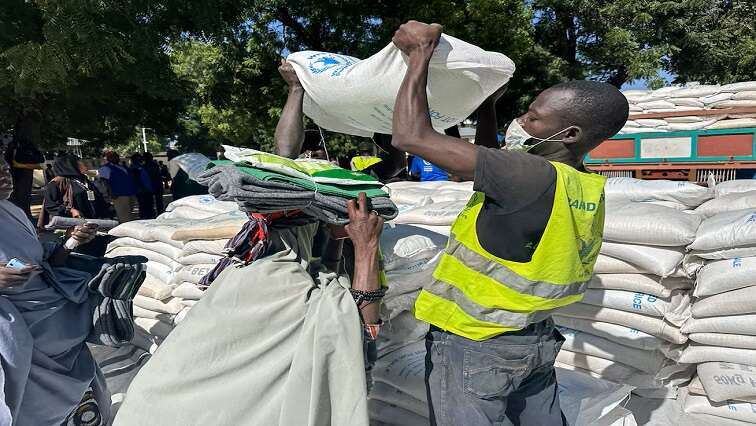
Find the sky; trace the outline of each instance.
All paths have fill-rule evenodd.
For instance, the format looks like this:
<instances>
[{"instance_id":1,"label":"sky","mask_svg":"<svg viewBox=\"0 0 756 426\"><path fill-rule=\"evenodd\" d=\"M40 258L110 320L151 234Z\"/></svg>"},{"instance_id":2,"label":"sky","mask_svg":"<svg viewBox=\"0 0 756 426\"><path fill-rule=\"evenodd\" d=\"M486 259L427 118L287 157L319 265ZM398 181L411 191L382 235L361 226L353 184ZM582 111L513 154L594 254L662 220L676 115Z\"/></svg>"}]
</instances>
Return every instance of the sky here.
<instances>
[{"instance_id":1,"label":"sky","mask_svg":"<svg viewBox=\"0 0 756 426\"><path fill-rule=\"evenodd\" d=\"M634 81L628 82L623 85L621 89L623 90L634 89L647 89L646 80L636 80ZM667 85L671 85L673 80L675 77L674 75L666 71L660 71L659 76L663 78L667 81Z\"/></svg>"}]
</instances>

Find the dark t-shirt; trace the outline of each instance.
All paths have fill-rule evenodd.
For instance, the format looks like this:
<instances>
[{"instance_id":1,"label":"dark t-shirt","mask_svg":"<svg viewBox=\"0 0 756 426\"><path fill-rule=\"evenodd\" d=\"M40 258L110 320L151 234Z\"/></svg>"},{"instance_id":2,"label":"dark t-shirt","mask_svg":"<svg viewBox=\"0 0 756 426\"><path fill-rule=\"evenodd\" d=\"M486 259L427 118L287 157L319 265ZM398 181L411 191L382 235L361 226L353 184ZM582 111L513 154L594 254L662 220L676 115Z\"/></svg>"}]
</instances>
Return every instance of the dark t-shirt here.
<instances>
[{"instance_id":1,"label":"dark t-shirt","mask_svg":"<svg viewBox=\"0 0 756 426\"><path fill-rule=\"evenodd\" d=\"M478 155L474 181L474 190L484 193L486 197L476 225L478 238L483 248L494 256L511 261L526 262L530 260L541 238L550 217L556 186L556 171L553 165L543 157L534 155L489 148L481 148Z\"/></svg>"}]
</instances>

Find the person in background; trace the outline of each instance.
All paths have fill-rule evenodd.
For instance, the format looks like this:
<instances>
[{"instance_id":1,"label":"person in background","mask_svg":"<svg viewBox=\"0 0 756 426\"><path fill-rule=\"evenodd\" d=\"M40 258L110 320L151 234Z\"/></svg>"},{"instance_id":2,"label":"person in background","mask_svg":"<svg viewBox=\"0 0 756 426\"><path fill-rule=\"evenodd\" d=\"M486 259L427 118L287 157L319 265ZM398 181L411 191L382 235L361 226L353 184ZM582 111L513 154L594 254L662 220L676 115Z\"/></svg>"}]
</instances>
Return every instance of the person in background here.
<instances>
[{"instance_id":1,"label":"person in background","mask_svg":"<svg viewBox=\"0 0 756 426\"><path fill-rule=\"evenodd\" d=\"M604 223L604 177L584 171L583 157L622 128L628 117L628 102L619 90L609 84L592 81L571 81L548 88L531 103L527 112L513 121L507 129L505 150L497 149L496 126L476 133L476 145L435 131L431 124L427 95L429 64L442 33L442 26L409 21L394 34L393 44L404 53L407 69L396 98L393 119L392 143L399 149L421 157L462 178L473 180L475 193L452 226L449 241L430 282L424 285L413 307L415 317L432 325L426 340L426 385L429 398L431 425L566 425L561 409L554 362L564 340L551 317L552 310L581 300L600 250ZM496 97L487 99L478 114L495 116Z\"/></svg>"},{"instance_id":2,"label":"person in background","mask_svg":"<svg viewBox=\"0 0 756 426\"><path fill-rule=\"evenodd\" d=\"M53 171L53 166L51 163L47 163L44 171L45 181L47 183L51 182L56 175Z\"/></svg>"},{"instance_id":3,"label":"person in background","mask_svg":"<svg viewBox=\"0 0 756 426\"><path fill-rule=\"evenodd\" d=\"M105 192L105 196L112 204L115 210L118 220L122 223L134 220L133 210L137 203L136 195L137 193L137 188L128 168L122 166L120 157L116 152L108 150L104 154L105 164L98 169L97 178Z\"/></svg>"},{"instance_id":4,"label":"person in background","mask_svg":"<svg viewBox=\"0 0 756 426\"><path fill-rule=\"evenodd\" d=\"M163 188L163 179L160 166L157 161L154 160L152 153L147 152L142 155L143 168L147 173L151 183L152 192L154 199L154 203L156 214L159 215L164 212L164 202L163 197L164 193Z\"/></svg>"},{"instance_id":5,"label":"person in background","mask_svg":"<svg viewBox=\"0 0 756 426\"><path fill-rule=\"evenodd\" d=\"M381 162L381 158L377 157L373 155L373 145L369 142L361 142L358 147L358 156L352 158L350 164L352 171L363 171Z\"/></svg>"},{"instance_id":6,"label":"person in background","mask_svg":"<svg viewBox=\"0 0 756 426\"><path fill-rule=\"evenodd\" d=\"M3 379L3 397L0 401L0 425L49 425L76 424L77 415L84 415L92 425L105 425L109 416L110 400L103 375L94 360L85 340L92 330L93 312L96 300L91 297L86 281L72 280L56 274L52 268L64 266L71 250L62 244L40 242L33 226L24 212L8 200L14 188L9 165L0 157L0 267L0 349L3 361L0 365L0 375ZM96 231L85 226L76 226L71 233L71 239L85 245L93 239ZM23 263L21 267L7 266L11 260Z\"/></svg>"},{"instance_id":7,"label":"person in background","mask_svg":"<svg viewBox=\"0 0 756 426\"><path fill-rule=\"evenodd\" d=\"M149 175L143 166L143 157L138 153L133 153L130 158L131 161L129 170L136 188L136 196L139 209L139 219L152 219L156 218L154 197L154 191L152 187L152 182Z\"/></svg>"},{"instance_id":8,"label":"person in background","mask_svg":"<svg viewBox=\"0 0 756 426\"><path fill-rule=\"evenodd\" d=\"M110 207L99 190L89 179L86 175L86 166L75 155L65 155L57 158L52 168L55 177L45 186L43 208L44 214L40 214L39 224L44 225L54 216L77 218L108 219L112 217Z\"/></svg>"},{"instance_id":9,"label":"person in background","mask_svg":"<svg viewBox=\"0 0 756 426\"><path fill-rule=\"evenodd\" d=\"M159 167L160 169L160 173L164 188L164 190L168 190L170 188L170 184L171 178L168 167L167 166L163 161L158 161Z\"/></svg>"},{"instance_id":10,"label":"person in background","mask_svg":"<svg viewBox=\"0 0 756 426\"><path fill-rule=\"evenodd\" d=\"M177 164L179 160L173 160L181 154L177 150L171 149L166 152L169 165L168 169L170 174L171 170L176 170L174 175L170 177L171 181L171 193L173 201L189 196L196 195L204 195L208 193L208 188L191 179L187 173L179 166Z\"/></svg>"},{"instance_id":11,"label":"person in background","mask_svg":"<svg viewBox=\"0 0 756 426\"><path fill-rule=\"evenodd\" d=\"M415 156L412 161L409 171L410 175L418 179L422 182L431 181L445 181L449 180L449 176L444 170L433 164L417 156Z\"/></svg>"},{"instance_id":12,"label":"person in background","mask_svg":"<svg viewBox=\"0 0 756 426\"><path fill-rule=\"evenodd\" d=\"M20 208L31 218L31 205L34 170L42 169L42 165L45 161L44 155L26 138L14 134L13 138L9 144L4 154L5 160L10 167L14 184L14 191L10 198L11 201Z\"/></svg>"}]
</instances>

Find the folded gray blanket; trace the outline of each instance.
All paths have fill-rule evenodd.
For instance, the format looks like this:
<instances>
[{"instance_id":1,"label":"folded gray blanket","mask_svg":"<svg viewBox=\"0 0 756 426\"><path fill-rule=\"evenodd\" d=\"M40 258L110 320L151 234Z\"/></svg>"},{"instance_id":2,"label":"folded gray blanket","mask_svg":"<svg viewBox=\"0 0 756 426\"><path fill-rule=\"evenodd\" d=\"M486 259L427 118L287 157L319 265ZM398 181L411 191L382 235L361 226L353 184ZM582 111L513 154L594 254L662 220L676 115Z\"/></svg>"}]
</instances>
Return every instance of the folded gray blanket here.
<instances>
[{"instance_id":1,"label":"folded gray blanket","mask_svg":"<svg viewBox=\"0 0 756 426\"><path fill-rule=\"evenodd\" d=\"M97 258L76 253L71 253L65 266L88 272L92 277L87 285L96 302L93 312L93 326L92 330L87 338L87 342L97 344L116 347L130 342L134 335L133 312L132 300L146 277L146 265L147 259L141 256L123 256L112 258Z\"/></svg>"},{"instance_id":2,"label":"folded gray blanket","mask_svg":"<svg viewBox=\"0 0 756 426\"><path fill-rule=\"evenodd\" d=\"M230 201L236 201L244 210L256 213L269 213L283 211L302 210L304 214L326 223L343 225L349 222L348 218L347 201L353 198L316 191L291 182L275 180L264 180L246 173L233 166L219 166L209 170L198 177L198 182L208 187L208 192L219 200ZM385 219L390 220L398 216L398 210L388 196L368 198L370 204L369 208Z\"/></svg>"}]
</instances>

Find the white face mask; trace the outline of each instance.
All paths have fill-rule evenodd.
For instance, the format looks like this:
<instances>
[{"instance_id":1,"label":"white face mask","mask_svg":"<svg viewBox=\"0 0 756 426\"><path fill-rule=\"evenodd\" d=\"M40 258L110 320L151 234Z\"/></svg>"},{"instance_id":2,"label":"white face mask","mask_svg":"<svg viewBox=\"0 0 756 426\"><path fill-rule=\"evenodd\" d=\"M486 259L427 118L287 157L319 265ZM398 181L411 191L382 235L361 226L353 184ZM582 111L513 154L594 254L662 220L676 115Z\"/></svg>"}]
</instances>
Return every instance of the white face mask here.
<instances>
[{"instance_id":1,"label":"white face mask","mask_svg":"<svg viewBox=\"0 0 756 426\"><path fill-rule=\"evenodd\" d=\"M521 125L516 119L511 122L506 131L505 136L505 146L502 148L510 151L523 152L527 152L544 142L563 142L563 139L551 139L571 128L572 126L566 128L545 139L540 138L530 135ZM527 144L531 139L539 141L537 143Z\"/></svg>"}]
</instances>

